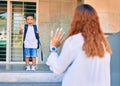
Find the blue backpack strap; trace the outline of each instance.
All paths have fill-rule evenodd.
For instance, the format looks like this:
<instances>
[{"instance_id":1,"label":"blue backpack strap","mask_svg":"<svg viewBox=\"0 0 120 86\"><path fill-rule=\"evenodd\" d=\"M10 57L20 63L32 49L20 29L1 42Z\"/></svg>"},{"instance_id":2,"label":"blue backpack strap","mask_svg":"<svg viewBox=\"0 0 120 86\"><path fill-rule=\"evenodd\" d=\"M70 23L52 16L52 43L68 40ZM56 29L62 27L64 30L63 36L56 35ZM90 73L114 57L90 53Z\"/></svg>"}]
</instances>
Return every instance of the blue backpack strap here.
<instances>
[{"instance_id":1,"label":"blue backpack strap","mask_svg":"<svg viewBox=\"0 0 120 86\"><path fill-rule=\"evenodd\" d=\"M28 28L28 24L25 24L24 27L24 33L23 42L25 40L26 34Z\"/></svg>"},{"instance_id":2,"label":"blue backpack strap","mask_svg":"<svg viewBox=\"0 0 120 86\"><path fill-rule=\"evenodd\" d=\"M43 53L41 44L39 34L37 32L37 26L35 25L33 25L36 38L38 41L38 47L37 48L41 47L41 59L43 62Z\"/></svg>"},{"instance_id":3,"label":"blue backpack strap","mask_svg":"<svg viewBox=\"0 0 120 86\"><path fill-rule=\"evenodd\" d=\"M39 38L40 38L38 33L37 32L37 26L35 25L33 25L34 29L35 36L38 42L38 44L37 48L39 48L40 41Z\"/></svg>"},{"instance_id":4,"label":"blue backpack strap","mask_svg":"<svg viewBox=\"0 0 120 86\"><path fill-rule=\"evenodd\" d=\"M23 42L23 61L25 61L24 49L25 49L24 45L24 41L26 36L27 28L28 30L28 25L26 24L24 25L24 29Z\"/></svg>"}]
</instances>

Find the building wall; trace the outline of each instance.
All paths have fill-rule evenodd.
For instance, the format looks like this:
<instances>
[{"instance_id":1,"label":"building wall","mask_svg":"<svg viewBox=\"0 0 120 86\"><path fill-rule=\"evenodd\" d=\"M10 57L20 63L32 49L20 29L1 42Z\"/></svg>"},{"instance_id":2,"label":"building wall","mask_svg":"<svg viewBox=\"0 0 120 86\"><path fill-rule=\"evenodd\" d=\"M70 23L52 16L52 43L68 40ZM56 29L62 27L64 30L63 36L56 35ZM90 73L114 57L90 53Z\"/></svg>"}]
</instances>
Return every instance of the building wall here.
<instances>
[{"instance_id":1,"label":"building wall","mask_svg":"<svg viewBox=\"0 0 120 86\"><path fill-rule=\"evenodd\" d=\"M119 6L120 2L119 0L84 0L84 3L91 4L97 11L100 18L101 25L103 30L104 30L105 33L115 33L120 31L120 22L119 24L120 20L120 10Z\"/></svg>"},{"instance_id":2,"label":"building wall","mask_svg":"<svg viewBox=\"0 0 120 86\"><path fill-rule=\"evenodd\" d=\"M39 3L39 7L37 8L39 8L38 12L39 10L38 14L39 12L38 16L39 14L38 20L38 24L40 32L40 34L41 40L40 38L42 45L42 47L44 55L44 62L45 62L50 52L49 51L50 38L50 34L51 30L55 31L58 28L63 28L65 32L68 30L72 16L74 12L74 10L77 4L76 0L38 0L40 1Z\"/></svg>"}]
</instances>

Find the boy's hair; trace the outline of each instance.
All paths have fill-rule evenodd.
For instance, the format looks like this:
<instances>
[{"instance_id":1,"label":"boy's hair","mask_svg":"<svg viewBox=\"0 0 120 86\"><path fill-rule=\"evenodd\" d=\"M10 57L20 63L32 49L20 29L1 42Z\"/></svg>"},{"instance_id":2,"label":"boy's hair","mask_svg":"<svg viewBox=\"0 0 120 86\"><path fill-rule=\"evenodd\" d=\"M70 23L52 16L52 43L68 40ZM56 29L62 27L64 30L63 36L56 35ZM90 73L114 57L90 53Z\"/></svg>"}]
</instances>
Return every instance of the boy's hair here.
<instances>
[{"instance_id":1,"label":"boy's hair","mask_svg":"<svg viewBox=\"0 0 120 86\"><path fill-rule=\"evenodd\" d=\"M25 17L26 19L28 16L32 16L34 19L34 14L26 14Z\"/></svg>"}]
</instances>

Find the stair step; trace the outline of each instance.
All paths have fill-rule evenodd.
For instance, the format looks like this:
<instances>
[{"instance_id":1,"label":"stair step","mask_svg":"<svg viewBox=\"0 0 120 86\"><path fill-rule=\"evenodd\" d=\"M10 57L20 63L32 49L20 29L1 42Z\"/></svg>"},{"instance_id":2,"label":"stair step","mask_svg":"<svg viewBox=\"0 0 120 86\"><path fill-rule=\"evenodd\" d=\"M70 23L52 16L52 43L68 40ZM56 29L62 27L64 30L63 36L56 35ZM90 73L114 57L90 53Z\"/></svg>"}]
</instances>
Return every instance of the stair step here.
<instances>
[{"instance_id":1,"label":"stair step","mask_svg":"<svg viewBox=\"0 0 120 86\"><path fill-rule=\"evenodd\" d=\"M61 86L61 82L23 82L17 83L19 82L15 83L16 82L12 83L0 83L0 86Z\"/></svg>"},{"instance_id":2,"label":"stair step","mask_svg":"<svg viewBox=\"0 0 120 86\"><path fill-rule=\"evenodd\" d=\"M45 72L47 73L43 72L44 73L40 72L26 72L16 73L18 72L14 73L10 73L8 72L6 73L0 73L0 82L61 82L62 76L63 75L57 75L53 73L49 73Z\"/></svg>"},{"instance_id":3,"label":"stair step","mask_svg":"<svg viewBox=\"0 0 120 86\"><path fill-rule=\"evenodd\" d=\"M0 83L12 83L10 84L14 83L12 84L20 83L24 83L22 82L26 83L30 82L39 83L46 83L44 82L49 83L47 82L52 83L60 83L62 80L63 75L61 74L62 75L57 75L50 71L48 67L48 66L42 64L38 65L37 66L37 70L35 71L27 71L24 69L24 65L18 64L14 65L16 64L10 64L8 65L4 64L0 64Z\"/></svg>"}]
</instances>

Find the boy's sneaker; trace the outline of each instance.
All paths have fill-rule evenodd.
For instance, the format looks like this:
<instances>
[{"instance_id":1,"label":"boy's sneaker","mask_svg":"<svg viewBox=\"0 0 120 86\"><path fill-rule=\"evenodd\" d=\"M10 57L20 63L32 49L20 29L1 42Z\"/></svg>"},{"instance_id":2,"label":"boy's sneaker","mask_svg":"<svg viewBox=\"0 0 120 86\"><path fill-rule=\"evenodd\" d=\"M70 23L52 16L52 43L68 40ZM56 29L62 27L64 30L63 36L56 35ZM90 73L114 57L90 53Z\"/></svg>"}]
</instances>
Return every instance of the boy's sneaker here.
<instances>
[{"instance_id":1,"label":"boy's sneaker","mask_svg":"<svg viewBox=\"0 0 120 86\"><path fill-rule=\"evenodd\" d=\"M28 66L26 66L26 71L30 70L30 65Z\"/></svg>"},{"instance_id":2,"label":"boy's sneaker","mask_svg":"<svg viewBox=\"0 0 120 86\"><path fill-rule=\"evenodd\" d=\"M36 66L33 66L33 64L31 70L35 71L36 70Z\"/></svg>"}]
</instances>

